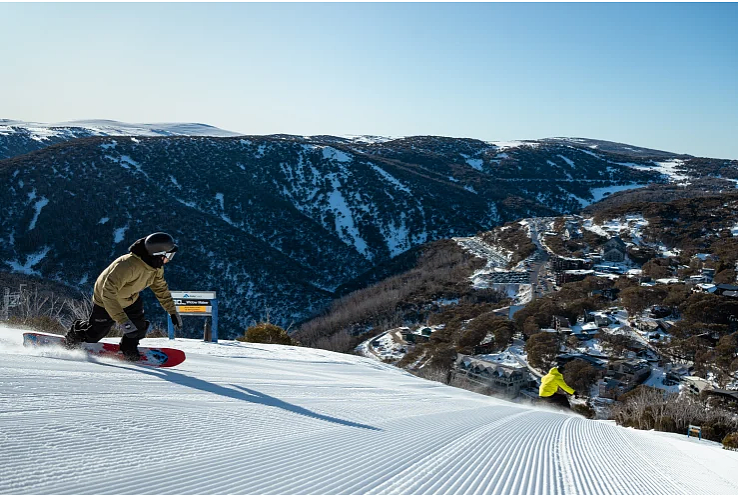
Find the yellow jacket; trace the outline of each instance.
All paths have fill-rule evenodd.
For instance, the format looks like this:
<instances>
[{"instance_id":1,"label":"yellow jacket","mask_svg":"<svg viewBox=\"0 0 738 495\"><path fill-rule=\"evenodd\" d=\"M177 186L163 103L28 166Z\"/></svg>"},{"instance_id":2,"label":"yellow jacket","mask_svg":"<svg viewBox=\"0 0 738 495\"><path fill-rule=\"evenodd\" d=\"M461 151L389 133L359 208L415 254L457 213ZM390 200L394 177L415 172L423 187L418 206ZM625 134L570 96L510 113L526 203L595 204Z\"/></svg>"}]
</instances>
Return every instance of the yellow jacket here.
<instances>
[{"instance_id":1,"label":"yellow jacket","mask_svg":"<svg viewBox=\"0 0 738 495\"><path fill-rule=\"evenodd\" d=\"M555 366L541 379L541 384L539 388L539 397L549 397L556 393L559 387L560 387L570 394L574 394L575 391L565 383L563 376Z\"/></svg>"}]
</instances>

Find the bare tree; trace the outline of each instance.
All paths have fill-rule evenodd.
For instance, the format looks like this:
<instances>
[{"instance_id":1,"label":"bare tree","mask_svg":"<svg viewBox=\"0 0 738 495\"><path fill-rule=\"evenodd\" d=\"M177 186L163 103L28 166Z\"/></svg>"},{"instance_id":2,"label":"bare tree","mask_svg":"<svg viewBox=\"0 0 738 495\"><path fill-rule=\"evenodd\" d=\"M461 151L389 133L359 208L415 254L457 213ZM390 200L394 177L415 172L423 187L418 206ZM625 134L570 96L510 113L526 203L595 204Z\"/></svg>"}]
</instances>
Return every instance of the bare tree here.
<instances>
[{"instance_id":1,"label":"bare tree","mask_svg":"<svg viewBox=\"0 0 738 495\"><path fill-rule=\"evenodd\" d=\"M77 320L85 320L89 318L93 308L93 304L91 296L80 299L67 299L66 303L69 317L72 321Z\"/></svg>"}]
</instances>

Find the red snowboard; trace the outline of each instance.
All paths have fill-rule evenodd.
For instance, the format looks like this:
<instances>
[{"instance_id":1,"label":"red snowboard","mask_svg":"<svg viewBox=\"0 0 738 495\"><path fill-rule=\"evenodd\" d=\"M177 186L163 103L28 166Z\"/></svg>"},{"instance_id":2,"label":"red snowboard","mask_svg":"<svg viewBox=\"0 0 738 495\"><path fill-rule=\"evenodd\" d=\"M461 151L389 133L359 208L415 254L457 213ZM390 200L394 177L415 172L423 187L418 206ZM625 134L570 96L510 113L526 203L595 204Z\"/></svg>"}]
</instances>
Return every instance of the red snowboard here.
<instances>
[{"instance_id":1,"label":"red snowboard","mask_svg":"<svg viewBox=\"0 0 738 495\"><path fill-rule=\"evenodd\" d=\"M141 360L133 363L146 366L155 367L173 367L185 361L185 353L181 350L169 348L152 348L139 346L138 348L141 356ZM104 357L108 357L121 360L125 360L119 348L119 344L97 342L99 343L82 343L80 348L92 355ZM63 346L65 340L63 336L31 332L23 333L23 345L36 347L47 346Z\"/></svg>"}]
</instances>

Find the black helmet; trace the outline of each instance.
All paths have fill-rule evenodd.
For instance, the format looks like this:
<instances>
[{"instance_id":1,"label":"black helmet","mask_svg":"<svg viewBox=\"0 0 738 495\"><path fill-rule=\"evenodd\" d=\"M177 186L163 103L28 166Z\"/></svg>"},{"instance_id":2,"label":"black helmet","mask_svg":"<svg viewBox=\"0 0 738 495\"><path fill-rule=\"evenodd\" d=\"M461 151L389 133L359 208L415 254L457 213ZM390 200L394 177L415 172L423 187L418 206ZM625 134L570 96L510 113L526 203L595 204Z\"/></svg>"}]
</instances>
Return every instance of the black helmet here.
<instances>
[{"instance_id":1,"label":"black helmet","mask_svg":"<svg viewBox=\"0 0 738 495\"><path fill-rule=\"evenodd\" d=\"M162 232L158 232L150 235L145 238L145 246L149 255L154 256L166 256L171 259L174 253L178 250L178 246L174 242L173 238L169 234Z\"/></svg>"}]
</instances>

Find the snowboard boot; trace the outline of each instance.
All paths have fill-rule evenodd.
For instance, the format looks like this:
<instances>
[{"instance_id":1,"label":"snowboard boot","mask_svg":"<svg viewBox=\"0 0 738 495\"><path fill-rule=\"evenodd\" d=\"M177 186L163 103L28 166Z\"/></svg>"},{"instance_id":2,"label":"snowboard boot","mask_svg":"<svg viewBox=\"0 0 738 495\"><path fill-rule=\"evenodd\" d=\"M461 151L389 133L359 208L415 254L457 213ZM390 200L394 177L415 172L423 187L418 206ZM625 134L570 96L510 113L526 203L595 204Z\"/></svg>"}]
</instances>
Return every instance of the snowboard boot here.
<instances>
[{"instance_id":1,"label":"snowboard boot","mask_svg":"<svg viewBox=\"0 0 738 495\"><path fill-rule=\"evenodd\" d=\"M82 343L87 341L87 335L86 330L90 328L90 323L86 320L75 320L65 336L64 347L71 349L76 349L80 348Z\"/></svg>"},{"instance_id":2,"label":"snowboard boot","mask_svg":"<svg viewBox=\"0 0 738 495\"><path fill-rule=\"evenodd\" d=\"M68 349L78 349L81 347L81 343L85 342L85 336L84 332L79 332L72 329L67 332L63 345L65 347Z\"/></svg>"},{"instance_id":3,"label":"snowboard boot","mask_svg":"<svg viewBox=\"0 0 738 495\"><path fill-rule=\"evenodd\" d=\"M129 337L124 335L121 340L120 345L120 350L124 356L125 360L133 362L138 361L141 359L138 348L139 339Z\"/></svg>"}]
</instances>

